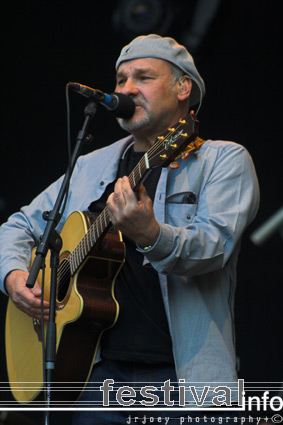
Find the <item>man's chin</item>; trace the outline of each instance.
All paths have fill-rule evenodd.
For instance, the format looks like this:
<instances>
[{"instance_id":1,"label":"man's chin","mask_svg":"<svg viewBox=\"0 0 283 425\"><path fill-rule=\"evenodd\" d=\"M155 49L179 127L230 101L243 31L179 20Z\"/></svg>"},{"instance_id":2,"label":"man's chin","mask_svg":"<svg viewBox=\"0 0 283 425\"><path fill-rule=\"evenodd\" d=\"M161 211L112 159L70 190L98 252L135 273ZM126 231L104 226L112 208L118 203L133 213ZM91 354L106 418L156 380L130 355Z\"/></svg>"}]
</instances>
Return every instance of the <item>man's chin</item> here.
<instances>
[{"instance_id":1,"label":"man's chin","mask_svg":"<svg viewBox=\"0 0 283 425\"><path fill-rule=\"evenodd\" d=\"M134 114L134 116L128 119L117 118L117 120L121 128L130 133L132 133L143 129L147 127L150 123L147 117L145 118L140 118Z\"/></svg>"}]
</instances>

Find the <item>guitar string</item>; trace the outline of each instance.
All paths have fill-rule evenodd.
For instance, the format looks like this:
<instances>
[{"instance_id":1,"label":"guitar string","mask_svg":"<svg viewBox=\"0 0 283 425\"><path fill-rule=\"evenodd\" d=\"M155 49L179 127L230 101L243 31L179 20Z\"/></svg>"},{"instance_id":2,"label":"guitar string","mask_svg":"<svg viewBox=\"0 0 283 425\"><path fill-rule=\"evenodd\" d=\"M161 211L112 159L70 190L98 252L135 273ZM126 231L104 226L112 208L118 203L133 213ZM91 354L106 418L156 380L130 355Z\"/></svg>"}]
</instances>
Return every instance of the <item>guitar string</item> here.
<instances>
[{"instance_id":1,"label":"guitar string","mask_svg":"<svg viewBox=\"0 0 283 425\"><path fill-rule=\"evenodd\" d=\"M59 267L58 280L59 288L65 284L80 266L88 253L103 233L110 222L107 205L99 215L86 234L81 240L70 255L66 259L65 257ZM143 166L142 176L146 170L145 157L144 155L141 160L130 174L129 178L132 188L136 186L135 181L135 175L139 174L139 180L142 179L140 166ZM170 129L163 139L159 140L147 151L148 157L151 161L156 155L162 145L166 142L169 136L173 134ZM174 132L176 132L184 123L179 122ZM102 227L99 235L98 226ZM104 226L102 222L102 216L104 216ZM174 142L175 142L182 136L178 136ZM96 236L96 230L97 232L97 239Z\"/></svg>"},{"instance_id":2,"label":"guitar string","mask_svg":"<svg viewBox=\"0 0 283 425\"><path fill-rule=\"evenodd\" d=\"M76 247L69 257L65 258L59 267L59 288L63 286L67 282L69 282L72 272L74 273L82 263L86 256L89 251L91 250L95 243L99 238L110 222L109 217L107 205L105 208ZM139 181L146 170L145 161L144 156L137 165L132 172L129 177L130 182L132 186L136 186L135 181L135 176L139 171ZM157 143L148 151L148 155L151 160L156 155L156 151L158 151L162 145L171 134L172 136L172 130L167 133L165 137ZM104 228L102 221L102 216L104 216L105 227ZM97 229L100 225L101 229L101 233L100 235ZM96 239L95 231L97 231L98 236ZM179 123L177 130L181 127ZM179 135L175 141L177 141L180 137ZM73 270L70 270L72 265L73 265ZM143 171L141 174L141 165Z\"/></svg>"},{"instance_id":3,"label":"guitar string","mask_svg":"<svg viewBox=\"0 0 283 425\"><path fill-rule=\"evenodd\" d=\"M73 251L65 261L63 261L60 270L60 275L59 286L65 284L65 278L69 277L70 273L70 268L76 270L81 263L82 259L81 256L81 252L83 249L83 255L84 257L91 248L92 240L90 244L89 236L93 238L95 243L101 235L99 233L97 229L102 226L101 234L104 229L101 222L103 214L106 221L105 229L107 227L109 218L108 210L107 205L105 208L92 225L85 236L82 239ZM138 171L138 166L136 166L130 175L129 178L132 187L135 180L134 176ZM144 156L141 160L142 174L146 169ZM95 236L97 232L98 237ZM157 150L153 149L152 151Z\"/></svg>"},{"instance_id":4,"label":"guitar string","mask_svg":"<svg viewBox=\"0 0 283 425\"><path fill-rule=\"evenodd\" d=\"M77 269L81 262L81 259L77 257L80 256L81 250L83 250L83 256L86 256L100 236L98 230L99 227L103 227L101 225L102 215L104 215L104 221L105 227L103 230L107 227L109 218L108 210L107 205L102 212L97 218L87 233L82 239L71 254L66 258L63 261L59 267L59 285L62 286L65 284L67 279L69 280L70 274L70 263L75 262L73 269ZM145 166L145 162L144 158L140 161L144 163L141 165L142 169L146 169ZM131 174L131 176L135 173L137 173L137 167L135 167ZM95 234L95 233L97 233L97 238Z\"/></svg>"},{"instance_id":5,"label":"guitar string","mask_svg":"<svg viewBox=\"0 0 283 425\"><path fill-rule=\"evenodd\" d=\"M68 257L64 259L59 267L59 287L62 287L67 282L69 282L72 272L74 273L82 263L85 258L87 254L92 248L110 222L107 205L105 208L76 247L73 251ZM142 174L146 171L145 160L144 156L137 165L132 172L129 177L130 183L135 186L135 175L139 174L139 181L141 178L141 171L140 166L142 162L143 170ZM156 153L164 143L169 136L172 135L172 130L162 137L165 137L157 143L147 152L150 159L154 158L154 156L157 156ZM104 216L105 228L101 222L102 216ZM97 229L100 225L101 229L101 233L100 235ZM180 122L176 129L178 130L182 124ZM98 236L96 239L95 231L97 231ZM180 137L179 135L175 141L177 141ZM72 264L73 266L73 270L69 270L71 269Z\"/></svg>"}]
</instances>

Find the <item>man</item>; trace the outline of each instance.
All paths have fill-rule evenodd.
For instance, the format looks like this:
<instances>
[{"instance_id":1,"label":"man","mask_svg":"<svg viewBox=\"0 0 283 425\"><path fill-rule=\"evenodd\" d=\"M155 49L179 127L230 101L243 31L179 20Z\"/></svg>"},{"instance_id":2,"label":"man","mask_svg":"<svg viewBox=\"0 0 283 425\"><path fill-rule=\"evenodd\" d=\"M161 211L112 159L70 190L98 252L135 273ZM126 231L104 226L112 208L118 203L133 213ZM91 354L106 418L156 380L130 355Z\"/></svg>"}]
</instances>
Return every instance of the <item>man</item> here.
<instances>
[{"instance_id":1,"label":"man","mask_svg":"<svg viewBox=\"0 0 283 425\"><path fill-rule=\"evenodd\" d=\"M105 404L105 393L91 390L94 384L112 378L118 386L126 385L130 387L153 385L167 381L174 382L223 384L237 381L233 321L233 307L236 282L236 266L242 234L257 212L259 200L257 179L251 159L245 148L233 142L207 141L186 160L178 160L178 168L154 168L143 185L138 186L136 193L132 190L127 176L161 133L187 115L189 107L201 105L205 90L204 83L186 49L171 38L150 35L138 37L123 48L117 61L116 92L129 96L135 101L135 113L130 119L119 119L120 126L129 132L130 136L107 147L80 158L73 173L70 193L64 214L58 230L73 210L88 210L97 215L107 204L111 222L122 232L126 246L126 262L118 275L115 287L115 294L120 306L120 315L114 327L104 333L101 343L101 350L87 389L82 396L81 401ZM44 229L44 222L41 217L42 210L51 210L60 185L58 180L19 213L13 215L1 229L1 274L2 290L8 293L16 306L33 318L40 320L40 285L28 290L25 284L28 274L31 247L37 242ZM73 424L94 423L125 423L128 413L116 410L109 415L98 412L76 412ZM110 405L117 400L115 391L110 391ZM44 317L48 319L48 303L44 302ZM206 397L206 403L212 404L212 395ZM178 390L171 394L178 401ZM143 399L137 395L137 403Z\"/></svg>"}]
</instances>

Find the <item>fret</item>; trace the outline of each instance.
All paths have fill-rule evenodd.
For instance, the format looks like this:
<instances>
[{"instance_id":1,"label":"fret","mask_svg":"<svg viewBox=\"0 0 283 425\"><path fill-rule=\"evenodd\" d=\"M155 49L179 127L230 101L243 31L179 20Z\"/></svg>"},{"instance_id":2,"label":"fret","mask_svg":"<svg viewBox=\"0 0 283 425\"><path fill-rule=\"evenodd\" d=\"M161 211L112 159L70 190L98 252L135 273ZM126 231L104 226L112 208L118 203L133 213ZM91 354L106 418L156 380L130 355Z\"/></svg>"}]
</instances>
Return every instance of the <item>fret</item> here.
<instances>
[{"instance_id":1,"label":"fret","mask_svg":"<svg viewBox=\"0 0 283 425\"><path fill-rule=\"evenodd\" d=\"M96 219L94 228L96 240L98 240L99 236L98 227L98 222Z\"/></svg>"},{"instance_id":2,"label":"fret","mask_svg":"<svg viewBox=\"0 0 283 425\"><path fill-rule=\"evenodd\" d=\"M79 244L78 255L79 265L82 261L82 244L81 242Z\"/></svg>"},{"instance_id":3,"label":"fret","mask_svg":"<svg viewBox=\"0 0 283 425\"><path fill-rule=\"evenodd\" d=\"M90 235L88 232L86 235L86 247L87 253L90 251L91 247L90 239Z\"/></svg>"},{"instance_id":4,"label":"fret","mask_svg":"<svg viewBox=\"0 0 283 425\"><path fill-rule=\"evenodd\" d=\"M104 212L104 218L105 228L106 228L108 224L107 221L107 214L106 216L107 212L105 207Z\"/></svg>"},{"instance_id":5,"label":"fret","mask_svg":"<svg viewBox=\"0 0 283 425\"><path fill-rule=\"evenodd\" d=\"M148 153L144 153L146 154L144 156L146 169L149 169L150 168L148 158Z\"/></svg>"},{"instance_id":6,"label":"fret","mask_svg":"<svg viewBox=\"0 0 283 425\"><path fill-rule=\"evenodd\" d=\"M91 236L90 233L87 233L87 251L89 252L91 249L91 238L90 240Z\"/></svg>"},{"instance_id":7,"label":"fret","mask_svg":"<svg viewBox=\"0 0 283 425\"><path fill-rule=\"evenodd\" d=\"M70 267L70 271L71 275L73 271L73 266L72 262L73 264L72 260L72 256L70 255L68 259L69 261Z\"/></svg>"},{"instance_id":8,"label":"fret","mask_svg":"<svg viewBox=\"0 0 283 425\"><path fill-rule=\"evenodd\" d=\"M81 246L81 241L78 246L76 258L77 258L78 267L80 265L81 259L80 255L81 251L80 247L81 248L80 244Z\"/></svg>"},{"instance_id":9,"label":"fret","mask_svg":"<svg viewBox=\"0 0 283 425\"><path fill-rule=\"evenodd\" d=\"M73 251L70 255L71 259L72 269L74 271L76 269L74 255L75 251Z\"/></svg>"},{"instance_id":10,"label":"fret","mask_svg":"<svg viewBox=\"0 0 283 425\"><path fill-rule=\"evenodd\" d=\"M89 251L88 246L88 235L87 232L84 238L84 256L85 256L87 255Z\"/></svg>"},{"instance_id":11,"label":"fret","mask_svg":"<svg viewBox=\"0 0 283 425\"><path fill-rule=\"evenodd\" d=\"M95 227L93 224L91 227L92 231L91 232L92 241L90 242L92 242L92 246L93 246L97 239L96 240L95 231Z\"/></svg>"},{"instance_id":12,"label":"fret","mask_svg":"<svg viewBox=\"0 0 283 425\"><path fill-rule=\"evenodd\" d=\"M78 246L78 250L77 254L78 264L82 263L81 262L81 241Z\"/></svg>"},{"instance_id":13,"label":"fret","mask_svg":"<svg viewBox=\"0 0 283 425\"><path fill-rule=\"evenodd\" d=\"M87 253L84 251L86 251L85 246L85 237L83 237L81 245L81 262L82 260L85 256Z\"/></svg>"},{"instance_id":14,"label":"fret","mask_svg":"<svg viewBox=\"0 0 283 425\"><path fill-rule=\"evenodd\" d=\"M178 154L184 149L191 147L191 150L199 148L199 144L195 140L197 133L197 121L191 113L185 120L181 120L173 127L168 129L162 135L158 137L153 145L143 156L129 176L130 187L134 190L142 179L146 172L150 169L159 166L166 167L174 160L182 156L182 152L178 157ZM111 222L108 211L107 205L90 227L88 231L74 250L70 255L70 266L72 274L77 270L87 255Z\"/></svg>"},{"instance_id":15,"label":"fret","mask_svg":"<svg viewBox=\"0 0 283 425\"><path fill-rule=\"evenodd\" d=\"M138 184L140 180L138 172L139 165L138 163L132 172L129 177L130 184L132 189L134 189Z\"/></svg>"},{"instance_id":16,"label":"fret","mask_svg":"<svg viewBox=\"0 0 283 425\"><path fill-rule=\"evenodd\" d=\"M140 179L138 173L138 167L136 166L133 172L135 180L134 178L134 186L135 186L139 183Z\"/></svg>"},{"instance_id":17,"label":"fret","mask_svg":"<svg viewBox=\"0 0 283 425\"><path fill-rule=\"evenodd\" d=\"M74 252L74 257L73 255L74 263L74 268L77 269L77 265L78 267L77 262L77 248Z\"/></svg>"},{"instance_id":18,"label":"fret","mask_svg":"<svg viewBox=\"0 0 283 425\"><path fill-rule=\"evenodd\" d=\"M72 275L74 273L76 269L75 264L74 257L72 254L72 262L71 260L72 268Z\"/></svg>"},{"instance_id":19,"label":"fret","mask_svg":"<svg viewBox=\"0 0 283 425\"><path fill-rule=\"evenodd\" d=\"M140 175L141 179L144 174L146 170L145 163L145 157L143 157L141 162L140 165Z\"/></svg>"},{"instance_id":20,"label":"fret","mask_svg":"<svg viewBox=\"0 0 283 425\"><path fill-rule=\"evenodd\" d=\"M70 272L72 276L74 270L73 266L73 262L71 256L69 257L70 267Z\"/></svg>"},{"instance_id":21,"label":"fret","mask_svg":"<svg viewBox=\"0 0 283 425\"><path fill-rule=\"evenodd\" d=\"M76 253L75 259L76 263L76 268L78 268L80 263L79 262L79 251L77 248Z\"/></svg>"},{"instance_id":22,"label":"fret","mask_svg":"<svg viewBox=\"0 0 283 425\"><path fill-rule=\"evenodd\" d=\"M94 243L94 241L93 226L94 225L91 225L89 230L90 238L90 250L93 245Z\"/></svg>"}]
</instances>

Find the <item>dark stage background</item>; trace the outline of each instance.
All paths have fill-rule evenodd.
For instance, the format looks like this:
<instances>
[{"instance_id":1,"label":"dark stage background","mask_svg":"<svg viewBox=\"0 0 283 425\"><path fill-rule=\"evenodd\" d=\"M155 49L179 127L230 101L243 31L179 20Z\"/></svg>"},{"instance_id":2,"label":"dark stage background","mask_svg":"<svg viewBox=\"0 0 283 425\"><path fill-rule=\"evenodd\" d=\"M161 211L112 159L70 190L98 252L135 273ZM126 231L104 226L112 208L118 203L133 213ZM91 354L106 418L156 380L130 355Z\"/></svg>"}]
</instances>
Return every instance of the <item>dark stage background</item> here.
<instances>
[{"instance_id":1,"label":"dark stage background","mask_svg":"<svg viewBox=\"0 0 283 425\"><path fill-rule=\"evenodd\" d=\"M200 137L235 141L246 146L253 157L261 188L261 206L256 219L245 234L239 265L236 307L237 352L240 359L240 377L249 382L282 381L282 286L283 274L282 241L279 232L273 233L263 245L257 246L250 241L250 234L282 207L282 110L282 25L280 0L238 0L220 1L214 17L201 35L200 29L212 3L208 0L199 19L196 12L197 1L150 1L155 10L143 24L143 18L129 12L128 1L72 1L68 2L28 1L7 3L2 14L3 30L1 97L2 111L0 215L2 223L13 212L30 201L40 191L66 170L67 162L65 87L67 82L74 81L108 92L114 91L114 65L121 47L137 34L154 32L175 37L193 52L197 66L206 83L207 92L200 114ZM84 152L109 144L124 134L115 121L104 109L100 108L90 127L95 139L91 145L84 148ZM73 141L82 124L85 101L79 95L71 93L71 108ZM1 380L6 381L4 343L4 329L6 298L1 294ZM196 38L192 38L194 25L200 32ZM125 27L132 20L136 19L132 28ZM1 397L9 399L9 395L2 392ZM126 23L118 20L127 15ZM163 9L157 9L157 4L163 5Z\"/></svg>"}]
</instances>

